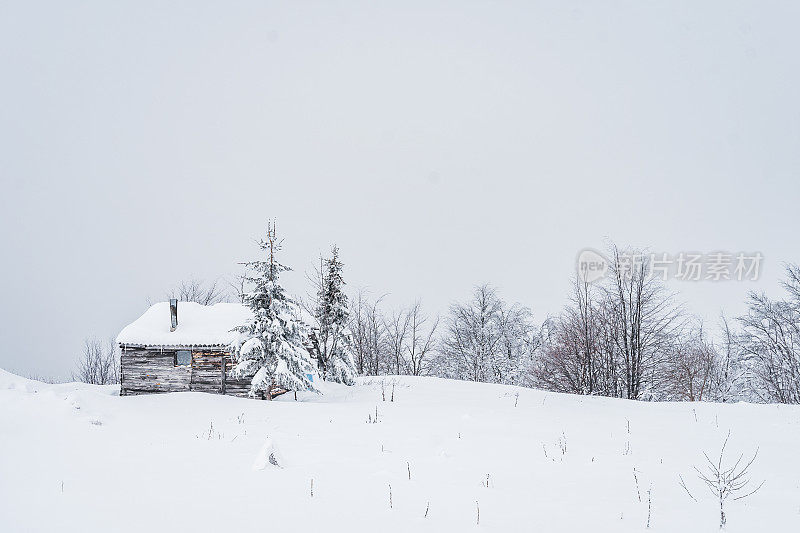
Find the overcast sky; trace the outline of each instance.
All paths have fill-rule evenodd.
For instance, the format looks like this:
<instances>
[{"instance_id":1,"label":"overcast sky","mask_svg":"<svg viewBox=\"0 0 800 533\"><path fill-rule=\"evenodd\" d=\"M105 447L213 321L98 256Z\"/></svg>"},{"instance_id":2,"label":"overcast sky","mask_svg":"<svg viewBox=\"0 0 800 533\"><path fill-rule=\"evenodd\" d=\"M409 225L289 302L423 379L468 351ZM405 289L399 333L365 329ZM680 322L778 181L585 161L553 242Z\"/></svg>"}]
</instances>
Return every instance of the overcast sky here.
<instances>
[{"instance_id":1,"label":"overcast sky","mask_svg":"<svg viewBox=\"0 0 800 533\"><path fill-rule=\"evenodd\" d=\"M473 285L490 281L506 298L531 306L538 321L564 304L577 252L586 246L602 248L607 239L660 252L760 251L764 257L761 282L671 283L693 309L713 320L722 308L737 314L749 289L777 294L782 262L797 261L800 188L800 5L796 2L394 2L198 2L14 2L0 1L0 236L3 247L0 367L27 374L67 377L85 336L113 337L182 278L214 279L237 272L236 262L255 257L254 241L274 217L285 240L284 262L296 269L284 278L291 291L305 291L304 273L333 242L340 246L349 288L367 287L398 305L420 297L430 313L445 312L450 302L467 297Z\"/></svg>"}]
</instances>

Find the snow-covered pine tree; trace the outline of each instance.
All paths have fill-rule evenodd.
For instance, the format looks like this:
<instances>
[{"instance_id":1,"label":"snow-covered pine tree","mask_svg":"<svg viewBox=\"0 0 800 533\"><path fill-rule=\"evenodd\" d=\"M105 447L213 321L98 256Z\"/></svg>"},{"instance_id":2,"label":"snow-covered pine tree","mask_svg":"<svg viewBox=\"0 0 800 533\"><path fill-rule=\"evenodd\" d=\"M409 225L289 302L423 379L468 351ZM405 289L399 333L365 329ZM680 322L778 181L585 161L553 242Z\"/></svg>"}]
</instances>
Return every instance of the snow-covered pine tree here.
<instances>
[{"instance_id":1,"label":"snow-covered pine tree","mask_svg":"<svg viewBox=\"0 0 800 533\"><path fill-rule=\"evenodd\" d=\"M321 280L315 313L319 328L315 333L314 345L320 371L324 379L349 385L354 385L357 372L352 345L352 335L348 327L349 312L347 302L347 297L343 291L344 281L342 275L343 263L339 260L337 247L333 246L330 259L324 259L321 271Z\"/></svg>"},{"instance_id":2,"label":"snow-covered pine tree","mask_svg":"<svg viewBox=\"0 0 800 533\"><path fill-rule=\"evenodd\" d=\"M268 399L272 399L272 394L279 389L296 391L301 390L318 391L308 376L313 370L311 358L303 344L303 331L296 303L286 295L285 291L278 281L280 273L291 269L277 262L276 255L281 246L276 237L275 224L271 223L268 229L266 239L259 241L259 246L268 256L266 261L253 261L244 264L251 273L244 278L253 285L253 290L243 296L244 302L253 312L252 320L236 329L242 334L233 348L237 359L232 373L236 377L253 375L250 394L254 396L262 394Z\"/></svg>"}]
</instances>

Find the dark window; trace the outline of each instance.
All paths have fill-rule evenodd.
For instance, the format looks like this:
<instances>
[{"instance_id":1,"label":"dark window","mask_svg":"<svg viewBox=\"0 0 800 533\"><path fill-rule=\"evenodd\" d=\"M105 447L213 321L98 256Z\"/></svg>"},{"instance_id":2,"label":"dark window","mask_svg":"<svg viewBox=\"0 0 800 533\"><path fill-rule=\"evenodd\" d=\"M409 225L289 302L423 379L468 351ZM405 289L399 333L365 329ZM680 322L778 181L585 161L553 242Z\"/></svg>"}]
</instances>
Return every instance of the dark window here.
<instances>
[{"instance_id":1,"label":"dark window","mask_svg":"<svg viewBox=\"0 0 800 533\"><path fill-rule=\"evenodd\" d=\"M191 351L187 350L177 350L175 358L175 366L187 366L191 365L192 359Z\"/></svg>"}]
</instances>

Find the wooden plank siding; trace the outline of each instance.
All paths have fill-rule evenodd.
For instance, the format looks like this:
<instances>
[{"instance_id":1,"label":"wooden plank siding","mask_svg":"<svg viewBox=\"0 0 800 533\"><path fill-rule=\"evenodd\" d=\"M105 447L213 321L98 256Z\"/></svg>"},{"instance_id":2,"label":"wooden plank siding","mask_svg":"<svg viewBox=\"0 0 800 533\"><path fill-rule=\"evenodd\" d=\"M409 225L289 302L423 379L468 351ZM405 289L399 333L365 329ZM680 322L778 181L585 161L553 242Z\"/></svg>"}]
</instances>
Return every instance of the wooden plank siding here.
<instances>
[{"instance_id":1,"label":"wooden plank siding","mask_svg":"<svg viewBox=\"0 0 800 533\"><path fill-rule=\"evenodd\" d=\"M224 393L224 371L222 361L223 355L219 353L209 352L192 352L191 373L190 390L204 392L216 393L220 394Z\"/></svg>"},{"instance_id":2,"label":"wooden plank siding","mask_svg":"<svg viewBox=\"0 0 800 533\"><path fill-rule=\"evenodd\" d=\"M226 354L223 358L225 367L224 378L224 394L243 397L248 397L249 395L252 376L237 378L232 377L231 374L233 366L233 362L231 356Z\"/></svg>"},{"instance_id":3,"label":"wooden plank siding","mask_svg":"<svg viewBox=\"0 0 800 533\"><path fill-rule=\"evenodd\" d=\"M251 376L236 378L230 376L233 365L230 354L220 347L172 347L167 348L123 345L121 349L121 395L132 395L171 392L193 391L249 397ZM184 350L191 351L192 355L191 365L176 365L176 352Z\"/></svg>"}]
</instances>

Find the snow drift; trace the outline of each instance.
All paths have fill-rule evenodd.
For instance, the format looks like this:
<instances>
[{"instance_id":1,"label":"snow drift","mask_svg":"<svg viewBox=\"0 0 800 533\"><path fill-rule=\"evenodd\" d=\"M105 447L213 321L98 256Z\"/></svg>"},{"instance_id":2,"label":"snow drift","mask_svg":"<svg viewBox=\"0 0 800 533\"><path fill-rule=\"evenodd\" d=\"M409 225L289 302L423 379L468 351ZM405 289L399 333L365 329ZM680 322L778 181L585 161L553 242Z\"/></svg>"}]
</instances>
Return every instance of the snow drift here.
<instances>
[{"instance_id":1,"label":"snow drift","mask_svg":"<svg viewBox=\"0 0 800 533\"><path fill-rule=\"evenodd\" d=\"M703 450L715 455L730 429L729 459L761 450L751 470L755 481L767 480L763 488L748 499L729 502L727 532L800 530L800 407L771 405L659 404L563 395L511 387L412 377L384 378L395 387L394 402L382 401L381 378L361 378L355 387L324 384L324 394L302 393L267 402L195 393L118 397L115 388L76 384L46 385L0 371L0 528L4 531L205 531L298 530L403 532L520 531L645 531L649 509L652 531L718 531L718 509L692 467L703 463ZM696 502L678 483L681 475Z\"/></svg>"}]
</instances>

